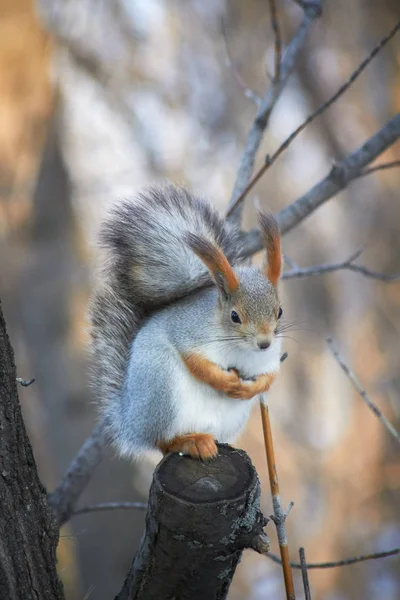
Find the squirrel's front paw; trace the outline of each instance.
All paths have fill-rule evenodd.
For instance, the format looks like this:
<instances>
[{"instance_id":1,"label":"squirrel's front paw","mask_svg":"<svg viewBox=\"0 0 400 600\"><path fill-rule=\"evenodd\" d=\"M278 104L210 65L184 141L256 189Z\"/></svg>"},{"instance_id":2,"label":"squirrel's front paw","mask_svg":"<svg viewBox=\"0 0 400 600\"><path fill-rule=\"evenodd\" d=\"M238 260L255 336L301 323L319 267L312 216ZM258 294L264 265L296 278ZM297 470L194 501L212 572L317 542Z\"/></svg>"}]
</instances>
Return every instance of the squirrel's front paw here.
<instances>
[{"instance_id":1,"label":"squirrel's front paw","mask_svg":"<svg viewBox=\"0 0 400 600\"><path fill-rule=\"evenodd\" d=\"M245 399L243 400L251 399L258 392L251 392L254 384L251 380L243 380L239 375L239 373L236 369L232 368L228 370L229 374L229 378L224 392L228 397L235 399Z\"/></svg>"},{"instance_id":2,"label":"squirrel's front paw","mask_svg":"<svg viewBox=\"0 0 400 600\"><path fill-rule=\"evenodd\" d=\"M258 392L255 385L256 382L252 381L246 380L239 378L239 388L230 392L226 394L232 398L245 400L249 400L255 396Z\"/></svg>"},{"instance_id":3,"label":"squirrel's front paw","mask_svg":"<svg viewBox=\"0 0 400 600\"><path fill-rule=\"evenodd\" d=\"M232 398L240 398L241 396L240 394L243 382L239 376L237 371L234 369L229 369L224 388L222 391L228 396Z\"/></svg>"},{"instance_id":4,"label":"squirrel's front paw","mask_svg":"<svg viewBox=\"0 0 400 600\"><path fill-rule=\"evenodd\" d=\"M258 394L268 391L269 388L276 376L275 372L270 374L263 374L256 377L254 381L248 380L243 380L238 377L239 383L239 387L233 390L225 393L230 397L238 399L249 400Z\"/></svg>"},{"instance_id":5,"label":"squirrel's front paw","mask_svg":"<svg viewBox=\"0 0 400 600\"><path fill-rule=\"evenodd\" d=\"M251 398L258 394L260 394L268 391L276 376L276 373L270 373L268 374L263 374L256 377L255 381L247 386L248 390L249 398Z\"/></svg>"}]
</instances>

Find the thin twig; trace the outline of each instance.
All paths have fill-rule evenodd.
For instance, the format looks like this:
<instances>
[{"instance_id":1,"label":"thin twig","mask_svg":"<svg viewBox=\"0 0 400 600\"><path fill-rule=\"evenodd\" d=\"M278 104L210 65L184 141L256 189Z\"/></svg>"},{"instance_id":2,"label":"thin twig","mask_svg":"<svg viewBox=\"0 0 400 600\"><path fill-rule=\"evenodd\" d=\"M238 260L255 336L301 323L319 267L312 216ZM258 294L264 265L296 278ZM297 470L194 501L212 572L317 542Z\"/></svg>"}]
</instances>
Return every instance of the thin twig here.
<instances>
[{"instance_id":1,"label":"thin twig","mask_svg":"<svg viewBox=\"0 0 400 600\"><path fill-rule=\"evenodd\" d=\"M28 387L29 386L35 382L35 378L32 378L28 380L25 380L19 377L17 377L16 380L20 385L24 387Z\"/></svg>"},{"instance_id":2,"label":"thin twig","mask_svg":"<svg viewBox=\"0 0 400 600\"><path fill-rule=\"evenodd\" d=\"M305 194L279 212L276 216L282 233L285 234L296 226L312 213L321 205L346 187L350 182L356 178L363 169L396 141L400 136L400 113L398 113L360 147L348 155L339 163L334 166L326 177L319 182ZM242 257L246 258L263 249L263 241L259 230L255 229L244 235Z\"/></svg>"},{"instance_id":3,"label":"thin twig","mask_svg":"<svg viewBox=\"0 0 400 600\"><path fill-rule=\"evenodd\" d=\"M358 176L356 176L360 178L378 171L385 170L393 168L400 167L400 162L398 159L397 161L387 162L389 163L384 163L371 167L360 172Z\"/></svg>"},{"instance_id":4,"label":"thin twig","mask_svg":"<svg viewBox=\"0 0 400 600\"><path fill-rule=\"evenodd\" d=\"M248 134L240 162L234 187L228 210L228 215L232 221L238 224L240 223L242 208L241 203L235 201L245 188L249 181L253 170L255 157L263 138L264 132L268 124L271 113L295 65L295 61L305 42L314 21L321 13L321 9L320 2L315 2L304 7L304 15L303 20L285 52L280 67L280 78L279 82L273 82L262 101Z\"/></svg>"},{"instance_id":5,"label":"thin twig","mask_svg":"<svg viewBox=\"0 0 400 600\"><path fill-rule=\"evenodd\" d=\"M274 81L278 84L280 79L281 65L281 48L282 44L281 33L277 13L276 3L275 0L269 0L270 9L271 17L271 23L274 34L275 40L275 49L274 56L275 62L274 77Z\"/></svg>"},{"instance_id":6,"label":"thin twig","mask_svg":"<svg viewBox=\"0 0 400 600\"><path fill-rule=\"evenodd\" d=\"M346 260L340 263L325 264L302 268L298 267L286 272L282 275L282 279L289 279L315 276L340 270L350 270L361 274L367 277L379 280L385 282L391 282L400 279L400 273L394 275L390 275L383 273L373 271L363 266L353 264L353 261L360 256L362 250L359 250Z\"/></svg>"},{"instance_id":7,"label":"thin twig","mask_svg":"<svg viewBox=\"0 0 400 600\"><path fill-rule=\"evenodd\" d=\"M147 503L135 502L109 502L105 503L100 503L92 505L87 505L77 509L72 512L71 516L87 513L94 512L111 510L130 509L147 510Z\"/></svg>"},{"instance_id":8,"label":"thin twig","mask_svg":"<svg viewBox=\"0 0 400 600\"><path fill-rule=\"evenodd\" d=\"M227 34L223 17L221 19L221 30L225 48L226 52L226 56L227 64L234 76L239 86L242 90L245 96L253 101L258 108L261 105L262 99L247 85L236 66L233 60L228 43Z\"/></svg>"},{"instance_id":9,"label":"thin twig","mask_svg":"<svg viewBox=\"0 0 400 600\"><path fill-rule=\"evenodd\" d=\"M349 565L364 561L388 557L400 554L400 548L394 548L388 550L371 554L358 556L333 562L311 563L307 563L307 569L332 568ZM109 502L107 503L103 503L85 506L72 512L72 516L89 512L100 511L125 509L130 510L147 510L147 503L131 502ZM277 556L271 553L265 555L277 564L282 564L281 559ZM291 567L297 569L301 569L301 563L290 562ZM293 506L293 502L289 504L290 508ZM288 509L285 514L288 515Z\"/></svg>"},{"instance_id":10,"label":"thin twig","mask_svg":"<svg viewBox=\"0 0 400 600\"><path fill-rule=\"evenodd\" d=\"M301 568L302 573L303 585L305 593L305 600L311 600L311 595L309 583L308 579L307 566L305 556L305 552L303 547L300 547L299 552Z\"/></svg>"},{"instance_id":11,"label":"thin twig","mask_svg":"<svg viewBox=\"0 0 400 600\"><path fill-rule=\"evenodd\" d=\"M287 539L285 524L286 518L293 506L293 502L290 503L286 513L283 512L280 500L280 495L278 479L273 445L271 428L266 394L260 394L260 407L267 461L269 478L272 498L274 515L270 515L276 526L284 577L286 596L287 600L294 600L295 596L293 578L290 563Z\"/></svg>"},{"instance_id":12,"label":"thin twig","mask_svg":"<svg viewBox=\"0 0 400 600\"><path fill-rule=\"evenodd\" d=\"M332 105L354 82L384 46L390 41L400 28L400 20L391 31L379 42L368 56L361 63L346 82L341 86L333 96L310 115L307 118L303 123L292 132L275 152L272 156L267 155L264 164L257 172L230 206L227 215L228 218L239 204L241 204L249 192L264 174L302 131L312 122Z\"/></svg>"},{"instance_id":13,"label":"thin twig","mask_svg":"<svg viewBox=\"0 0 400 600\"><path fill-rule=\"evenodd\" d=\"M384 416L380 410L372 401L365 390L361 385L355 374L345 362L343 358L336 349L332 338L327 338L328 345L333 355L342 369L367 405L370 409L381 422L383 425L397 441L400 444L400 435L388 419Z\"/></svg>"},{"instance_id":14,"label":"thin twig","mask_svg":"<svg viewBox=\"0 0 400 600\"><path fill-rule=\"evenodd\" d=\"M102 458L105 452L106 442L106 422L104 419L97 424L92 433L83 445L74 459L56 490L49 497L49 501L55 513L60 526L69 519L82 492Z\"/></svg>"},{"instance_id":15,"label":"thin twig","mask_svg":"<svg viewBox=\"0 0 400 600\"><path fill-rule=\"evenodd\" d=\"M337 561L314 563L307 563L307 569L324 569L340 567L354 564L365 561L379 559L397 555L400 554L400 547L380 552L365 555L361 555ZM276 554L268 553L265 555L274 562L281 565L282 563L281 559ZM290 564L292 568L301 569L301 563L291 562Z\"/></svg>"},{"instance_id":16,"label":"thin twig","mask_svg":"<svg viewBox=\"0 0 400 600\"><path fill-rule=\"evenodd\" d=\"M296 270L299 268L297 264L292 258L285 254L283 255L284 261L292 270Z\"/></svg>"}]
</instances>

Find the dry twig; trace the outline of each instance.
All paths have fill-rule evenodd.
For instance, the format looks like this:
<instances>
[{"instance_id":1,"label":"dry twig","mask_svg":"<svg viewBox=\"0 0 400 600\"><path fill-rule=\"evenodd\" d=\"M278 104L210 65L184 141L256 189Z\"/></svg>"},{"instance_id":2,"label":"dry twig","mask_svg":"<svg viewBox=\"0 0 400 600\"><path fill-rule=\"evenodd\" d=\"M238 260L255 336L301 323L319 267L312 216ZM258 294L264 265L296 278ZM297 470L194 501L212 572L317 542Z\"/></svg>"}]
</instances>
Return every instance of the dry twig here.
<instances>
[{"instance_id":1,"label":"dry twig","mask_svg":"<svg viewBox=\"0 0 400 600\"><path fill-rule=\"evenodd\" d=\"M286 512L284 513L281 505L278 479L273 445L271 428L266 394L260 394L260 406L264 437L269 477L274 513L271 517L276 526L284 577L285 587L287 600L294 600L295 596L293 578L290 563L285 523L287 517L294 503L290 503Z\"/></svg>"},{"instance_id":2,"label":"dry twig","mask_svg":"<svg viewBox=\"0 0 400 600\"><path fill-rule=\"evenodd\" d=\"M277 13L276 3L275 0L269 0L270 9L271 17L271 23L274 34L275 40L275 48L274 57L275 61L274 78L274 83L279 83L280 78L281 64L281 48L282 44L281 33Z\"/></svg>"},{"instance_id":3,"label":"dry twig","mask_svg":"<svg viewBox=\"0 0 400 600\"><path fill-rule=\"evenodd\" d=\"M334 166L326 177L319 182L305 194L277 214L277 218L282 234L286 233L296 226L325 202L342 190L353 180L357 177L362 170L400 137L400 112L356 150L349 154L339 163ZM246 258L263 249L263 241L259 230L255 229L244 235L244 248L243 257Z\"/></svg>"},{"instance_id":4,"label":"dry twig","mask_svg":"<svg viewBox=\"0 0 400 600\"><path fill-rule=\"evenodd\" d=\"M271 113L294 67L296 58L303 46L314 21L321 13L321 9L320 2L315 2L305 3L303 20L286 50L280 65L280 77L279 82L273 82L261 103L247 137L244 150L241 159L233 191L228 210L228 214L231 220L237 224L240 223L242 208L241 203L236 202L236 198L240 195L247 185L252 173L254 165L255 157L263 138L264 132L268 124Z\"/></svg>"},{"instance_id":5,"label":"dry twig","mask_svg":"<svg viewBox=\"0 0 400 600\"><path fill-rule=\"evenodd\" d=\"M392 168L400 167L400 161L396 160L398 161L394 161L386 163L382 163L364 170L363 171L359 173L358 177L360 178L378 171L391 169Z\"/></svg>"},{"instance_id":6,"label":"dry twig","mask_svg":"<svg viewBox=\"0 0 400 600\"><path fill-rule=\"evenodd\" d=\"M332 568L350 565L365 561L389 557L400 554L400 548L395 548L384 551L365 555L357 556L335 561L316 563L306 563L307 569L319 569ZM72 512L72 516L85 513L97 511L102 511L123 509L134 510L147 510L147 504L136 502L109 502L85 506ZM281 558L271 553L265 555L277 564L282 564ZM291 567L297 569L301 569L301 563L290 562ZM291 503L290 507L294 504Z\"/></svg>"},{"instance_id":7,"label":"dry twig","mask_svg":"<svg viewBox=\"0 0 400 600\"><path fill-rule=\"evenodd\" d=\"M221 18L221 30L227 57L227 65L231 70L240 88L243 92L245 96L253 101L258 108L261 104L261 98L247 85L236 66L233 60L229 47L225 25L223 18Z\"/></svg>"},{"instance_id":8,"label":"dry twig","mask_svg":"<svg viewBox=\"0 0 400 600\"><path fill-rule=\"evenodd\" d=\"M305 556L305 552L303 547L302 546L299 550L300 561L302 574L303 583L305 594L305 600L311 600L311 593L308 579L307 566Z\"/></svg>"},{"instance_id":9,"label":"dry twig","mask_svg":"<svg viewBox=\"0 0 400 600\"><path fill-rule=\"evenodd\" d=\"M130 509L136 509L146 511L148 506L147 503L135 502L128 501L130 502L114 502L100 503L91 505L87 505L77 509L72 512L71 516L87 513L111 510Z\"/></svg>"},{"instance_id":10,"label":"dry twig","mask_svg":"<svg viewBox=\"0 0 400 600\"><path fill-rule=\"evenodd\" d=\"M323 569L340 567L354 564L365 561L379 559L397 555L400 554L400 548L394 548L384 551L365 555L361 555L342 560L316 563L307 563L307 569ZM274 562L281 565L282 563L281 559L277 556L271 553L265 555ZM302 568L300 563L292 562L290 564L292 568L298 569Z\"/></svg>"},{"instance_id":11,"label":"dry twig","mask_svg":"<svg viewBox=\"0 0 400 600\"><path fill-rule=\"evenodd\" d=\"M363 250L359 250L346 260L340 263L325 264L317 265L305 268L296 267L286 272L282 275L282 279L290 279L314 276L341 270L350 270L361 274L367 277L385 282L391 282L400 279L400 274L390 275L383 273L373 271L363 266L353 264L353 261L357 259Z\"/></svg>"},{"instance_id":12,"label":"dry twig","mask_svg":"<svg viewBox=\"0 0 400 600\"><path fill-rule=\"evenodd\" d=\"M307 569L321 569L332 568L350 565L365 561L389 557L400 554L400 548L394 548L385 551L343 559L344 560L316 563L305 563ZM71 516L92 512L101 511L125 509L130 510L147 510L147 504L138 502L108 502L85 506L72 512ZM281 558L271 553L265 554L275 563L282 565ZM297 569L303 569L302 563L290 562L290 567ZM290 508L294 504L290 503ZM289 513L286 510L286 515Z\"/></svg>"},{"instance_id":13,"label":"dry twig","mask_svg":"<svg viewBox=\"0 0 400 600\"><path fill-rule=\"evenodd\" d=\"M345 362L343 358L336 349L332 338L328 338L327 341L330 350L342 369L367 405L370 409L394 438L400 443L400 435L388 419L384 416L380 410L372 401L360 383L356 376L350 368Z\"/></svg>"},{"instance_id":14,"label":"dry twig","mask_svg":"<svg viewBox=\"0 0 400 600\"><path fill-rule=\"evenodd\" d=\"M315 111L297 128L288 137L275 152L272 156L267 155L264 164L253 177L247 185L230 206L227 215L228 218L235 210L238 205L241 204L249 192L264 174L302 131L313 121L330 107L354 82L384 46L390 41L400 28L400 20L394 28L390 31L388 35L383 38L352 74L348 80L344 83L330 99L323 104Z\"/></svg>"},{"instance_id":15,"label":"dry twig","mask_svg":"<svg viewBox=\"0 0 400 600\"><path fill-rule=\"evenodd\" d=\"M60 483L56 489L49 497L49 501L55 513L60 526L68 520L73 512L76 503L79 497L105 453L105 438L106 422L103 420L97 424L92 433L83 445L74 459Z\"/></svg>"}]
</instances>

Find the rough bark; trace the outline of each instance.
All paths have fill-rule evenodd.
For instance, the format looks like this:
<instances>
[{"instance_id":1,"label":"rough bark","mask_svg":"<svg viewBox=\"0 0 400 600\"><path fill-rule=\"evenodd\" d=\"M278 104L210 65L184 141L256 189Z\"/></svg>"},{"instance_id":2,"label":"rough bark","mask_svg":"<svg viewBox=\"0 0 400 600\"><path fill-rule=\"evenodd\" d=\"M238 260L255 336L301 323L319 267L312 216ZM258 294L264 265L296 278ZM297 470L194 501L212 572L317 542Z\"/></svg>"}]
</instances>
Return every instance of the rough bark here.
<instances>
[{"instance_id":1,"label":"rough bark","mask_svg":"<svg viewBox=\"0 0 400 600\"><path fill-rule=\"evenodd\" d=\"M140 546L123 587L116 600L222 600L226 598L231 581L244 548L251 548L263 554L269 550L268 538L262 528L267 522L259 509L260 489L257 474L246 452L219 444L219 456L212 462L204 463L174 454L168 455L156 469L150 493L145 532Z\"/></svg>"},{"instance_id":2,"label":"rough bark","mask_svg":"<svg viewBox=\"0 0 400 600\"><path fill-rule=\"evenodd\" d=\"M23 421L17 393L16 374L12 348L8 337L0 303L0 544L0 597L9 600L56 600L64 598L63 589L56 570L56 549L58 541L58 527L46 497L46 492L39 479L31 447Z\"/></svg>"}]
</instances>

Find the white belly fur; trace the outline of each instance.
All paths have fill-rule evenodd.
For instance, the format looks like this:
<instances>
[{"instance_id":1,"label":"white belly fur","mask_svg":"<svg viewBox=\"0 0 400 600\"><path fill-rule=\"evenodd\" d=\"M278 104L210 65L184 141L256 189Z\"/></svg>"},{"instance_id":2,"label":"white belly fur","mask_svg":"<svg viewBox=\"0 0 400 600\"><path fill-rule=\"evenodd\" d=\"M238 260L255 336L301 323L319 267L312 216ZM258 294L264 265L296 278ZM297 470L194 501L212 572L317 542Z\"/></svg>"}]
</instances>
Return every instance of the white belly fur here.
<instances>
[{"instance_id":1,"label":"white belly fur","mask_svg":"<svg viewBox=\"0 0 400 600\"><path fill-rule=\"evenodd\" d=\"M179 382L175 398L175 405L176 417L170 437L191 432L212 433L219 442L231 442L237 437L245 425L257 397L250 400L238 400L230 398L194 378L182 362L177 380ZM207 358L218 364L223 368L236 368L245 377L252 377L264 373L278 372L279 368L281 344L277 338L266 352L233 351L228 356L225 349L222 357L216 348L207 350Z\"/></svg>"}]
</instances>

